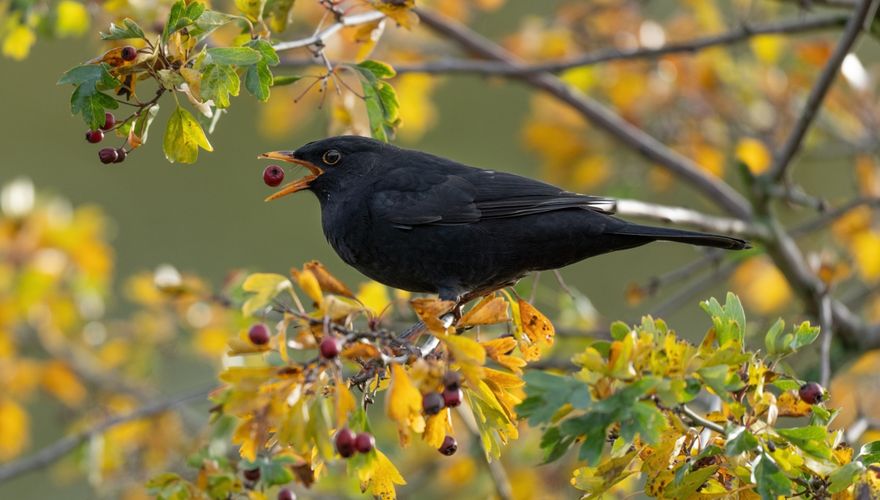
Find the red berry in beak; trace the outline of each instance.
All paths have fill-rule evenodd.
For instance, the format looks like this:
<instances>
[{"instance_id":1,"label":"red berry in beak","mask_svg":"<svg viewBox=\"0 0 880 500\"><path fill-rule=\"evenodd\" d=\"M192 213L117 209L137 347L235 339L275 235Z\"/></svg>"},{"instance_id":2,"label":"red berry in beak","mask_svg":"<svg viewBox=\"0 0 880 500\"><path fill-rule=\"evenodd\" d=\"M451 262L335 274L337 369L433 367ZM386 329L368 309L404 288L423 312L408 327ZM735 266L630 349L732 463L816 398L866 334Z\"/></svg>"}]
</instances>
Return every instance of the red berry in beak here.
<instances>
[{"instance_id":1,"label":"red berry in beak","mask_svg":"<svg viewBox=\"0 0 880 500\"><path fill-rule=\"evenodd\" d=\"M270 165L264 169L263 174L263 179L266 184L271 187L275 187L279 185L283 182L284 178L284 170L280 166L276 165Z\"/></svg>"}]
</instances>

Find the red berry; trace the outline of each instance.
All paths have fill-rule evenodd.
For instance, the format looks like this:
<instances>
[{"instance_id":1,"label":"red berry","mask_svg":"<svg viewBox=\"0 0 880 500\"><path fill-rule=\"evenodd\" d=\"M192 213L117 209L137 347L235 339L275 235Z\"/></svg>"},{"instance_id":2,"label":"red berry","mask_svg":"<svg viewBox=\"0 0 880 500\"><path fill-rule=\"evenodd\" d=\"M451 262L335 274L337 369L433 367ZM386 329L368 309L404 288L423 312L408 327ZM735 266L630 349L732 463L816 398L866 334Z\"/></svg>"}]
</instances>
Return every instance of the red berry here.
<instances>
[{"instance_id":1,"label":"red berry","mask_svg":"<svg viewBox=\"0 0 880 500\"><path fill-rule=\"evenodd\" d=\"M319 346L319 350L322 357L326 359L333 359L338 355L340 350L340 346L338 340L329 336L324 338L321 342Z\"/></svg>"},{"instance_id":2,"label":"red berry","mask_svg":"<svg viewBox=\"0 0 880 500\"><path fill-rule=\"evenodd\" d=\"M136 48L132 46L124 46L121 51L121 56L124 61L133 61L137 56L138 52Z\"/></svg>"},{"instance_id":3,"label":"red berry","mask_svg":"<svg viewBox=\"0 0 880 500\"><path fill-rule=\"evenodd\" d=\"M276 165L270 165L264 169L263 173L263 177L264 183L271 187L275 187L281 184L284 179L284 170L280 166Z\"/></svg>"},{"instance_id":4,"label":"red berry","mask_svg":"<svg viewBox=\"0 0 880 500\"><path fill-rule=\"evenodd\" d=\"M248 337L251 342L256 345L264 345L268 343L270 339L270 333L268 327L262 323L258 323L251 326L248 332Z\"/></svg>"},{"instance_id":5,"label":"red berry","mask_svg":"<svg viewBox=\"0 0 880 500\"><path fill-rule=\"evenodd\" d=\"M120 148L116 150L117 152L117 159L113 162L115 163L119 163L123 162L126 158L127 154L126 150L124 148Z\"/></svg>"},{"instance_id":6,"label":"red berry","mask_svg":"<svg viewBox=\"0 0 880 500\"><path fill-rule=\"evenodd\" d=\"M86 140L90 143L98 143L102 141L104 137L103 131L99 130L90 130L85 133Z\"/></svg>"},{"instance_id":7,"label":"red berry","mask_svg":"<svg viewBox=\"0 0 880 500\"><path fill-rule=\"evenodd\" d=\"M458 448L457 442L453 436L446 435L442 444L438 450L442 454L448 456L455 454Z\"/></svg>"},{"instance_id":8,"label":"red berry","mask_svg":"<svg viewBox=\"0 0 880 500\"><path fill-rule=\"evenodd\" d=\"M444 408L444 398L439 392L431 392L424 395L422 404L424 413L428 415L434 415L439 413Z\"/></svg>"},{"instance_id":9,"label":"red berry","mask_svg":"<svg viewBox=\"0 0 880 500\"><path fill-rule=\"evenodd\" d=\"M445 407L456 407L460 405L462 400L463 395L461 389L456 389L452 390L448 388L442 392Z\"/></svg>"},{"instance_id":10,"label":"red berry","mask_svg":"<svg viewBox=\"0 0 880 500\"><path fill-rule=\"evenodd\" d=\"M461 384L461 377L460 373L450 371L445 374L443 378L443 384L447 390L455 390L459 388Z\"/></svg>"},{"instance_id":11,"label":"red berry","mask_svg":"<svg viewBox=\"0 0 880 500\"><path fill-rule=\"evenodd\" d=\"M354 432L348 428L343 428L336 434L335 443L337 451L343 458L347 458L353 455L356 451L355 444L356 436Z\"/></svg>"},{"instance_id":12,"label":"red berry","mask_svg":"<svg viewBox=\"0 0 880 500\"><path fill-rule=\"evenodd\" d=\"M100 126L102 130L106 131L114 127L116 123L115 116L109 112L105 112L105 121L103 126Z\"/></svg>"},{"instance_id":13,"label":"red berry","mask_svg":"<svg viewBox=\"0 0 880 500\"><path fill-rule=\"evenodd\" d=\"M824 397L824 390L820 384L814 382L810 382L801 386L798 392L800 399L811 405L817 404L823 401Z\"/></svg>"},{"instance_id":14,"label":"red berry","mask_svg":"<svg viewBox=\"0 0 880 500\"><path fill-rule=\"evenodd\" d=\"M250 481L255 482L260 479L260 468L255 468L253 469L245 470L243 474L246 479Z\"/></svg>"},{"instance_id":15,"label":"red berry","mask_svg":"<svg viewBox=\"0 0 880 500\"><path fill-rule=\"evenodd\" d=\"M279 491L277 496L277 500L296 500L296 496L290 489L284 488Z\"/></svg>"},{"instance_id":16,"label":"red berry","mask_svg":"<svg viewBox=\"0 0 880 500\"><path fill-rule=\"evenodd\" d=\"M369 453L373 448L375 444L375 438L370 434L365 432L361 432L356 435L355 444L355 448L358 452L363 453Z\"/></svg>"},{"instance_id":17,"label":"red berry","mask_svg":"<svg viewBox=\"0 0 880 500\"><path fill-rule=\"evenodd\" d=\"M110 148L102 148L98 153L99 158L101 162L105 164L109 164L115 162L118 158L118 153L116 149Z\"/></svg>"}]
</instances>

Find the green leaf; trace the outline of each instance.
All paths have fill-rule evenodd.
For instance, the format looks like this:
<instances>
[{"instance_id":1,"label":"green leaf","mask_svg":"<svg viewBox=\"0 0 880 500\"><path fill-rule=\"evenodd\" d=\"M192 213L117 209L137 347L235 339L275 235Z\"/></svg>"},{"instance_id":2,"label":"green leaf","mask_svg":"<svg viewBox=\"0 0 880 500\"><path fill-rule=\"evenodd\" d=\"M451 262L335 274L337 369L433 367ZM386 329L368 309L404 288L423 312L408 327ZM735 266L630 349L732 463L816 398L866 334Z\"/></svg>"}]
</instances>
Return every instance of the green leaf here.
<instances>
[{"instance_id":1,"label":"green leaf","mask_svg":"<svg viewBox=\"0 0 880 500\"><path fill-rule=\"evenodd\" d=\"M630 327L625 323L621 321L616 321L610 325L610 333L611 337L615 340L620 340L630 333Z\"/></svg>"},{"instance_id":2,"label":"green leaf","mask_svg":"<svg viewBox=\"0 0 880 500\"><path fill-rule=\"evenodd\" d=\"M728 439L724 450L726 455L731 456L737 455L754 450L760 445L756 437L744 427L740 426L736 426L728 432Z\"/></svg>"},{"instance_id":3,"label":"green leaf","mask_svg":"<svg viewBox=\"0 0 880 500\"><path fill-rule=\"evenodd\" d=\"M111 23L109 33L100 33L102 40L142 39L145 39L145 35L142 29L136 22L129 18L125 18L122 22L122 26Z\"/></svg>"},{"instance_id":4,"label":"green leaf","mask_svg":"<svg viewBox=\"0 0 880 500\"><path fill-rule=\"evenodd\" d=\"M856 459L867 465L878 463L880 463L880 441L873 441L875 442L868 443L862 446Z\"/></svg>"},{"instance_id":5,"label":"green leaf","mask_svg":"<svg viewBox=\"0 0 880 500\"><path fill-rule=\"evenodd\" d=\"M260 52L249 47L216 47L207 49L207 53L213 63L230 65L243 66L255 64L261 61L263 56Z\"/></svg>"},{"instance_id":6,"label":"green leaf","mask_svg":"<svg viewBox=\"0 0 880 500\"><path fill-rule=\"evenodd\" d=\"M244 19L238 16L235 16L212 10L206 10L194 21L194 25L189 34L198 40L202 40L219 27L223 26L237 19Z\"/></svg>"},{"instance_id":7,"label":"green leaf","mask_svg":"<svg viewBox=\"0 0 880 500\"><path fill-rule=\"evenodd\" d=\"M828 478L829 482L828 492L833 494L838 493L843 491L853 484L856 478L865 471L865 466L861 462L853 461L842 466L831 473Z\"/></svg>"},{"instance_id":8,"label":"green leaf","mask_svg":"<svg viewBox=\"0 0 880 500\"><path fill-rule=\"evenodd\" d=\"M786 429L777 429L776 432L782 437L805 452L819 458L830 459L832 455L832 451L826 443L826 439L828 432L824 427L815 425L816 426L810 426Z\"/></svg>"},{"instance_id":9,"label":"green leaf","mask_svg":"<svg viewBox=\"0 0 880 500\"><path fill-rule=\"evenodd\" d=\"M88 84L105 89L113 88L119 84L118 80L109 73L109 66L104 63L99 64L86 64L74 67L63 74L57 83L58 85L67 84Z\"/></svg>"},{"instance_id":10,"label":"green leaf","mask_svg":"<svg viewBox=\"0 0 880 500\"><path fill-rule=\"evenodd\" d=\"M229 95L238 96L240 89L240 79L234 68L228 65L214 64L210 64L205 67L201 77L200 89L201 95L205 100L213 99L215 104L219 108L226 108L230 105Z\"/></svg>"},{"instance_id":11,"label":"green leaf","mask_svg":"<svg viewBox=\"0 0 880 500\"><path fill-rule=\"evenodd\" d=\"M273 81L272 86L275 87L284 86L292 84L302 79L302 76L283 76L273 75Z\"/></svg>"},{"instance_id":12,"label":"green leaf","mask_svg":"<svg viewBox=\"0 0 880 500\"><path fill-rule=\"evenodd\" d=\"M370 72L375 78L386 79L396 76L396 72L391 65L377 60L366 60L356 65L361 70L361 73Z\"/></svg>"},{"instance_id":13,"label":"green leaf","mask_svg":"<svg viewBox=\"0 0 880 500\"><path fill-rule=\"evenodd\" d=\"M769 355L776 355L778 352L778 348L777 339L780 333L784 332L785 322L780 317L770 328L765 336L765 347Z\"/></svg>"},{"instance_id":14,"label":"green leaf","mask_svg":"<svg viewBox=\"0 0 880 500\"><path fill-rule=\"evenodd\" d=\"M717 464L712 466L704 467L691 471L684 475L680 481L671 483L664 489L664 498L676 498L680 499L691 498L706 481L720 468Z\"/></svg>"},{"instance_id":15,"label":"green leaf","mask_svg":"<svg viewBox=\"0 0 880 500\"><path fill-rule=\"evenodd\" d=\"M267 0L263 12L264 18L268 23L272 31L276 33L280 33L286 30L290 17L290 13L296 0Z\"/></svg>"},{"instance_id":16,"label":"green leaf","mask_svg":"<svg viewBox=\"0 0 880 500\"><path fill-rule=\"evenodd\" d=\"M706 367L697 370L697 373L706 385L712 389L715 394L726 401L731 401L730 392L738 390L745 386L736 372L731 366L723 364Z\"/></svg>"},{"instance_id":17,"label":"green leaf","mask_svg":"<svg viewBox=\"0 0 880 500\"><path fill-rule=\"evenodd\" d=\"M134 146L136 141L138 146L141 144L146 143L148 135L149 128L153 121L159 110L159 104L155 104L144 110L143 109L134 121L129 132L129 142Z\"/></svg>"},{"instance_id":18,"label":"green leaf","mask_svg":"<svg viewBox=\"0 0 880 500\"><path fill-rule=\"evenodd\" d=\"M261 101L267 101L270 95L270 87L272 86L273 78L271 71L266 63L261 61L257 64L248 67L245 77L245 86L247 90Z\"/></svg>"},{"instance_id":19,"label":"green leaf","mask_svg":"<svg viewBox=\"0 0 880 500\"><path fill-rule=\"evenodd\" d=\"M173 4L169 12L169 16L163 29L162 38L162 43L167 43L169 37L178 29L177 27L182 17L185 10L185 4L183 0L179 0Z\"/></svg>"},{"instance_id":20,"label":"green leaf","mask_svg":"<svg viewBox=\"0 0 880 500\"><path fill-rule=\"evenodd\" d=\"M166 158L171 162L192 163L197 159L199 146L207 151L213 150L201 126L189 111L178 105L168 122L163 143L163 148Z\"/></svg>"},{"instance_id":21,"label":"green leaf","mask_svg":"<svg viewBox=\"0 0 880 500\"><path fill-rule=\"evenodd\" d=\"M530 371L524 375L526 398L516 409L517 413L522 417L527 419L532 426L550 422L555 413L564 405L569 404L578 409L585 409L590 403L589 387L582 382L571 377L563 377L540 371Z\"/></svg>"},{"instance_id":22,"label":"green leaf","mask_svg":"<svg viewBox=\"0 0 880 500\"><path fill-rule=\"evenodd\" d=\"M278 460L274 458L272 460L266 461L260 465L260 478L267 486L280 485L284 485L290 482L295 478L290 466L289 460ZM293 457L286 457L282 456L283 459L290 459Z\"/></svg>"},{"instance_id":23,"label":"green leaf","mask_svg":"<svg viewBox=\"0 0 880 500\"><path fill-rule=\"evenodd\" d=\"M245 45L259 52L262 57L262 61L271 66L279 64L280 60L277 53L269 42L261 39L251 40Z\"/></svg>"},{"instance_id":24,"label":"green leaf","mask_svg":"<svg viewBox=\"0 0 880 500\"><path fill-rule=\"evenodd\" d=\"M796 351L813 343L817 339L820 332L820 327L812 327L810 323L805 321L800 324L794 333L794 338L791 345L791 348Z\"/></svg>"},{"instance_id":25,"label":"green leaf","mask_svg":"<svg viewBox=\"0 0 880 500\"><path fill-rule=\"evenodd\" d=\"M778 388L783 391L788 391L792 390L796 391L802 386L802 382L792 379L785 379L781 378L773 381L772 384Z\"/></svg>"},{"instance_id":26,"label":"green leaf","mask_svg":"<svg viewBox=\"0 0 880 500\"><path fill-rule=\"evenodd\" d=\"M75 67L64 74L57 84L78 84L71 96L71 111L74 115L81 114L86 124L93 130L101 127L105 120L105 109L118 109L118 102L112 97L101 92L101 90L114 88L120 83L107 70L108 66L103 63L99 65L86 65Z\"/></svg>"},{"instance_id":27,"label":"green leaf","mask_svg":"<svg viewBox=\"0 0 880 500\"><path fill-rule=\"evenodd\" d=\"M641 439L649 444L655 444L659 441L661 433L667 424L666 418L661 411L651 404L643 402L636 402L623 412L625 416L620 421L620 435L628 441L632 442L637 434Z\"/></svg>"},{"instance_id":28,"label":"green leaf","mask_svg":"<svg viewBox=\"0 0 880 500\"><path fill-rule=\"evenodd\" d=\"M570 447L574 442L577 436L571 435L563 435L558 426L552 426L545 431L541 438L540 447L544 452L544 463L549 463L554 461L561 457Z\"/></svg>"},{"instance_id":29,"label":"green leaf","mask_svg":"<svg viewBox=\"0 0 880 500\"><path fill-rule=\"evenodd\" d=\"M680 467L678 469L673 480L667 488L668 489L683 484L686 478L691 472L694 465L700 462L704 459L722 454L722 449L714 445L710 445L705 448L695 457L687 461Z\"/></svg>"},{"instance_id":30,"label":"green leaf","mask_svg":"<svg viewBox=\"0 0 880 500\"><path fill-rule=\"evenodd\" d=\"M601 456L606 441L607 433L607 428L610 423L603 414L595 412L583 416L570 419L563 422L560 429L563 434L571 436L583 436L583 442L579 451L578 458L585 461L590 465L597 464Z\"/></svg>"},{"instance_id":31,"label":"green leaf","mask_svg":"<svg viewBox=\"0 0 880 500\"><path fill-rule=\"evenodd\" d=\"M743 342L743 338L746 325L745 314L741 303L737 296L731 292L728 292L723 308L715 298L700 303L701 307L712 317L719 345L722 346L732 341L741 346Z\"/></svg>"},{"instance_id":32,"label":"green leaf","mask_svg":"<svg viewBox=\"0 0 880 500\"><path fill-rule=\"evenodd\" d=\"M787 496L791 493L792 485L791 481L785 475L769 454L763 453L758 456L752 472L752 480L756 486L756 490L761 496L763 500L774 500L781 495Z\"/></svg>"}]
</instances>

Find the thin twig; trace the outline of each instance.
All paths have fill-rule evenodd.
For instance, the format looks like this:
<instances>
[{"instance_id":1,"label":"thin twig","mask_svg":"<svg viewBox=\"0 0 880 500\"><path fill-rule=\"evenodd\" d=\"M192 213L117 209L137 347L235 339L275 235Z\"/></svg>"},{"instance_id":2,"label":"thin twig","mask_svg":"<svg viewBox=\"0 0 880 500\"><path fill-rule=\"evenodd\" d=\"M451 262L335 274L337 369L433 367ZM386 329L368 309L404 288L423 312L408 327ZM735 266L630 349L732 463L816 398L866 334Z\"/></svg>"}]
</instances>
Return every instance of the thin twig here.
<instances>
[{"instance_id":1,"label":"thin twig","mask_svg":"<svg viewBox=\"0 0 880 500\"><path fill-rule=\"evenodd\" d=\"M726 430L720 425L705 418L692 410L686 405L680 405L681 412L689 418L695 423L705 428L709 429L726 437Z\"/></svg>"},{"instance_id":2,"label":"thin twig","mask_svg":"<svg viewBox=\"0 0 880 500\"><path fill-rule=\"evenodd\" d=\"M549 73L514 75L534 87L548 93L569 105L618 140L641 154L649 160L662 166L692 186L714 203L733 216L743 219L751 218L751 207L745 199L725 182L708 174L693 161L668 147L639 128L629 123L607 108ZM503 62L510 65L521 65L514 56L498 45L459 23L451 21L436 13L420 8L415 8L422 24L449 39L457 42L466 50L480 57Z\"/></svg>"},{"instance_id":3,"label":"thin twig","mask_svg":"<svg viewBox=\"0 0 880 500\"><path fill-rule=\"evenodd\" d=\"M369 12L341 17L335 22L322 30L317 32L309 37L291 41L277 43L272 47L277 51L281 51L313 46L322 45L326 39L334 35L344 27L348 27L366 24L378 21L384 18L386 14L376 11Z\"/></svg>"},{"instance_id":4,"label":"thin twig","mask_svg":"<svg viewBox=\"0 0 880 500\"><path fill-rule=\"evenodd\" d=\"M165 400L145 405L128 413L111 417L90 428L73 435L65 437L27 457L7 464L0 467L0 483L22 474L49 466L62 458L84 442L119 424L150 417L168 410L194 399L205 398L212 388L204 388Z\"/></svg>"},{"instance_id":5,"label":"thin twig","mask_svg":"<svg viewBox=\"0 0 880 500\"><path fill-rule=\"evenodd\" d=\"M799 149L805 136L820 108L835 79L844 59L850 51L861 32L867 15L874 0L862 0L847 22L844 32L834 51L824 67L817 81L811 90L804 107L792 131L781 149L775 156L773 164L767 174L768 178L777 182L783 179L792 159Z\"/></svg>"},{"instance_id":6,"label":"thin twig","mask_svg":"<svg viewBox=\"0 0 880 500\"><path fill-rule=\"evenodd\" d=\"M819 315L819 321L822 337L820 345L820 384L824 387L828 387L831 377L831 350L833 338L831 299L827 292L820 298Z\"/></svg>"}]
</instances>

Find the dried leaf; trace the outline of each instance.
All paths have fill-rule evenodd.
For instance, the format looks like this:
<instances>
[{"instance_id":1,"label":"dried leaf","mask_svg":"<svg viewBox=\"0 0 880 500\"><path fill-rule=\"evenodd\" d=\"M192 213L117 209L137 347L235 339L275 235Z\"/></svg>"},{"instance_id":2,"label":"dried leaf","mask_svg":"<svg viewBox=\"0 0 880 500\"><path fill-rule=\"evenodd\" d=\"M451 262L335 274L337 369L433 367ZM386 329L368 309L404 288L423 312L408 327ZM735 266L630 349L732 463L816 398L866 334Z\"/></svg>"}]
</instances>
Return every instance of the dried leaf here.
<instances>
[{"instance_id":1,"label":"dried leaf","mask_svg":"<svg viewBox=\"0 0 880 500\"><path fill-rule=\"evenodd\" d=\"M495 296L488 296L483 298L480 302L468 311L459 321L457 325L463 327L495 324L505 322L509 320L507 301L504 298Z\"/></svg>"}]
</instances>

